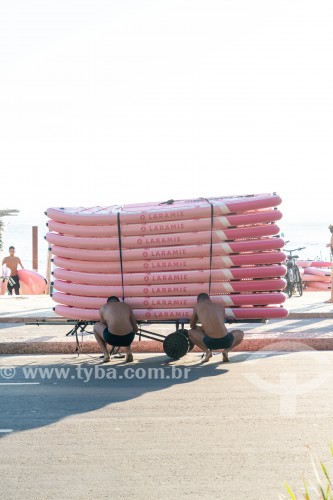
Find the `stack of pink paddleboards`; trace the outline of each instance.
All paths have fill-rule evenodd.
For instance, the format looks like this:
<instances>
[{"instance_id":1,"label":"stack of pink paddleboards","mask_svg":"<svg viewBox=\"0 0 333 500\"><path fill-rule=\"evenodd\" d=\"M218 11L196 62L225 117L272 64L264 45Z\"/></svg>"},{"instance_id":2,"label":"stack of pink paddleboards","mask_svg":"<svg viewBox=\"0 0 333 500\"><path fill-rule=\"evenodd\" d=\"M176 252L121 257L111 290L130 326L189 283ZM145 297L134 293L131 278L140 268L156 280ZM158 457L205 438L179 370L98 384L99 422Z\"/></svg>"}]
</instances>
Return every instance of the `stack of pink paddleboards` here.
<instances>
[{"instance_id":1,"label":"stack of pink paddleboards","mask_svg":"<svg viewBox=\"0 0 333 500\"><path fill-rule=\"evenodd\" d=\"M225 305L228 320L264 319L285 317L289 314L283 306L286 268L283 264L286 258L283 252L284 241L278 236L279 228L277 223L283 215L276 207L282 202L277 194L252 195L176 201L110 207L49 208L46 212L49 231L46 236L53 254L54 270L54 299L56 313L66 318L82 320L99 320L99 309L110 295L122 298L133 308L137 320L158 321L189 319L198 293L208 292L213 301Z\"/></svg>"},{"instance_id":2,"label":"stack of pink paddleboards","mask_svg":"<svg viewBox=\"0 0 333 500\"><path fill-rule=\"evenodd\" d=\"M302 279L304 286L304 291L326 291L331 290L332 279L331 262L320 261L302 260L298 260L297 264L302 272Z\"/></svg>"}]
</instances>

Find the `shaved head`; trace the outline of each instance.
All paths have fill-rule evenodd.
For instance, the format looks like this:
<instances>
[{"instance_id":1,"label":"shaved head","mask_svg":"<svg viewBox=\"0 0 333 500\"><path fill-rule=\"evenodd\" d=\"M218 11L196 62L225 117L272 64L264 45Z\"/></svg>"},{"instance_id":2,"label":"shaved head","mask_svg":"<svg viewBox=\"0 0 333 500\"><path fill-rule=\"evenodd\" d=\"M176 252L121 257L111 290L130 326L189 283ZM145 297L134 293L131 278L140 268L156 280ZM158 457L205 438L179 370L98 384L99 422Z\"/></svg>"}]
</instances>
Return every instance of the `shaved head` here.
<instances>
[{"instance_id":1,"label":"shaved head","mask_svg":"<svg viewBox=\"0 0 333 500\"><path fill-rule=\"evenodd\" d=\"M200 293L197 297L197 302L208 301L210 301L210 298L208 294L206 293Z\"/></svg>"}]
</instances>

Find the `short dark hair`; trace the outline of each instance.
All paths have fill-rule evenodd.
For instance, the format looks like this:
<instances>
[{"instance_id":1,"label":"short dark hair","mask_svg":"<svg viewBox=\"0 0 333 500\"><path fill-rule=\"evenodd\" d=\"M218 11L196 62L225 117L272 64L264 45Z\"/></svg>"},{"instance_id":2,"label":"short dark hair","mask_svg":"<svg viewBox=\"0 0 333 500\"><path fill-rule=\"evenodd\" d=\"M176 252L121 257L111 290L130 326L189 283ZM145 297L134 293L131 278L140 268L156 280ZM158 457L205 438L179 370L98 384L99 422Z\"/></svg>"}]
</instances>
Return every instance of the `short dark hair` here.
<instances>
[{"instance_id":1,"label":"short dark hair","mask_svg":"<svg viewBox=\"0 0 333 500\"><path fill-rule=\"evenodd\" d=\"M329 225L330 232L333 233L333 225Z\"/></svg>"},{"instance_id":2,"label":"short dark hair","mask_svg":"<svg viewBox=\"0 0 333 500\"><path fill-rule=\"evenodd\" d=\"M206 293L201 293L199 294L198 294L197 298L197 302L201 301L210 300L210 298L208 294Z\"/></svg>"},{"instance_id":3,"label":"short dark hair","mask_svg":"<svg viewBox=\"0 0 333 500\"><path fill-rule=\"evenodd\" d=\"M107 303L112 302L120 302L119 298L115 296L111 296L107 299Z\"/></svg>"},{"instance_id":4,"label":"short dark hair","mask_svg":"<svg viewBox=\"0 0 333 500\"><path fill-rule=\"evenodd\" d=\"M15 250L15 247L14 246L10 246L9 248L9 252L11 249Z\"/></svg>"}]
</instances>

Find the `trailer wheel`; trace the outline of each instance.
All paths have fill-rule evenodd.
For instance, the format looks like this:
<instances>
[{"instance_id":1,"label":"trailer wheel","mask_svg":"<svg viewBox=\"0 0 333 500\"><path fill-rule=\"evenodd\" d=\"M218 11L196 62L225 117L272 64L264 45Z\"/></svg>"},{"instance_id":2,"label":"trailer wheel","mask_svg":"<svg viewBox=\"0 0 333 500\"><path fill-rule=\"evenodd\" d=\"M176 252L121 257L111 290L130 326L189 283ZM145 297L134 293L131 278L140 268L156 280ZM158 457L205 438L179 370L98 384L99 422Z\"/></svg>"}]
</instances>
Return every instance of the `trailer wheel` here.
<instances>
[{"instance_id":1,"label":"trailer wheel","mask_svg":"<svg viewBox=\"0 0 333 500\"><path fill-rule=\"evenodd\" d=\"M192 351L194 347L195 346L191 340L188 340L189 346L189 351L188 352Z\"/></svg>"},{"instance_id":2,"label":"trailer wheel","mask_svg":"<svg viewBox=\"0 0 333 500\"><path fill-rule=\"evenodd\" d=\"M176 332L170 334L164 339L163 343L163 347L164 351L169 357L174 359L178 359L186 355L189 349L189 342L185 335L180 333Z\"/></svg>"},{"instance_id":3,"label":"trailer wheel","mask_svg":"<svg viewBox=\"0 0 333 500\"><path fill-rule=\"evenodd\" d=\"M189 349L188 352L193 350L194 346L193 342L189 339L188 330L184 328L182 328L178 330L178 333L185 335L188 340L189 345Z\"/></svg>"}]
</instances>

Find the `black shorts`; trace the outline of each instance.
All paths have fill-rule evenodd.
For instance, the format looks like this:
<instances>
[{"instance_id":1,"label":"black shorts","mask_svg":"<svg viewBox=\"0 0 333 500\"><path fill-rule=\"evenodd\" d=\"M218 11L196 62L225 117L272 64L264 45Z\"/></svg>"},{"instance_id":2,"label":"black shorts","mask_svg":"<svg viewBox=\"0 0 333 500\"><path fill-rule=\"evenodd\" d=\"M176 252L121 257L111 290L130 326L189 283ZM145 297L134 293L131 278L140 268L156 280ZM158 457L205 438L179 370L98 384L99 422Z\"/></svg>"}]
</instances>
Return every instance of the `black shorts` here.
<instances>
[{"instance_id":1,"label":"black shorts","mask_svg":"<svg viewBox=\"0 0 333 500\"><path fill-rule=\"evenodd\" d=\"M133 341L135 336L135 332L131 332L125 335L116 335L109 332L108 328L105 328L103 332L103 337L106 343L107 343L112 346L119 347L126 347L130 346Z\"/></svg>"},{"instance_id":2,"label":"black shorts","mask_svg":"<svg viewBox=\"0 0 333 500\"><path fill-rule=\"evenodd\" d=\"M229 349L232 345L234 340L234 337L232 333L228 333L227 335L221 338L214 338L207 336L207 335L203 337L203 341L207 348L211 350L225 349Z\"/></svg>"},{"instance_id":3,"label":"black shorts","mask_svg":"<svg viewBox=\"0 0 333 500\"><path fill-rule=\"evenodd\" d=\"M14 290L17 296L19 293L20 283L18 275L12 275L14 276L10 276L10 278L8 281L7 289L9 295L12 295L12 291Z\"/></svg>"}]
</instances>

